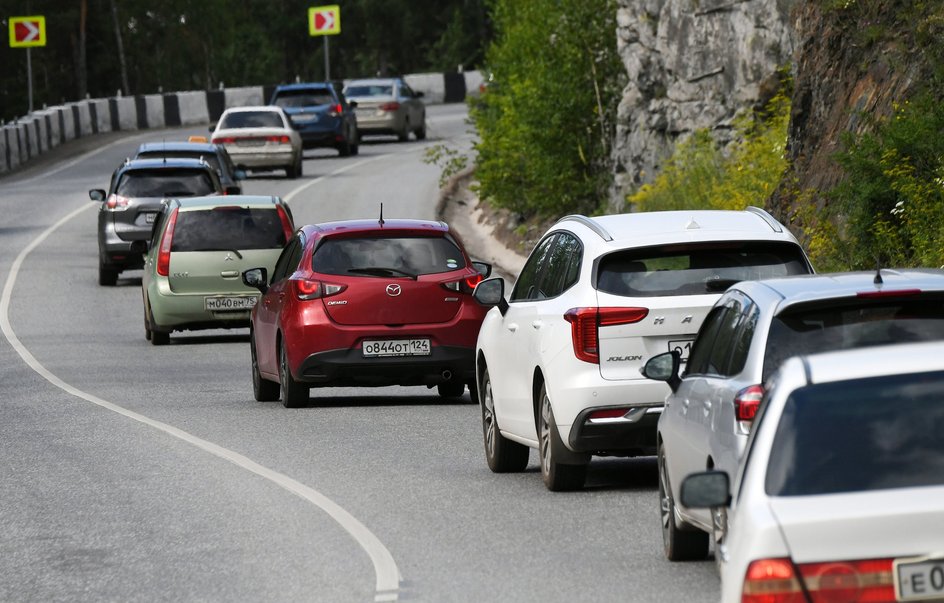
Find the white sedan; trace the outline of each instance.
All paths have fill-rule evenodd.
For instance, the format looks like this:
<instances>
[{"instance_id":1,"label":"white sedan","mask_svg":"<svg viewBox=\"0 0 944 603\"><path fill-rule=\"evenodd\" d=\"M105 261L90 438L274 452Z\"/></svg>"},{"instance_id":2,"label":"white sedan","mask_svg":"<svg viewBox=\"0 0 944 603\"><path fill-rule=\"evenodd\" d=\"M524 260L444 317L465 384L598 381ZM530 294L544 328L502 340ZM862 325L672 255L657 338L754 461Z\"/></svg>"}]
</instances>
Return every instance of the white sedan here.
<instances>
[{"instance_id":1,"label":"white sedan","mask_svg":"<svg viewBox=\"0 0 944 603\"><path fill-rule=\"evenodd\" d=\"M692 474L682 482L681 501L690 508L730 508L722 544L717 552L722 581L722 602L799 601L944 601L944 371L944 342L866 348L789 359L771 379L771 387L757 417L731 496L727 472L714 471Z\"/></svg>"},{"instance_id":2,"label":"white sedan","mask_svg":"<svg viewBox=\"0 0 944 603\"><path fill-rule=\"evenodd\" d=\"M302 175L303 165L302 139L283 109L276 106L251 106L227 109L222 115L218 123L210 128L212 143L223 145L234 163L239 167L245 169L285 169L288 178L296 178Z\"/></svg>"}]
</instances>

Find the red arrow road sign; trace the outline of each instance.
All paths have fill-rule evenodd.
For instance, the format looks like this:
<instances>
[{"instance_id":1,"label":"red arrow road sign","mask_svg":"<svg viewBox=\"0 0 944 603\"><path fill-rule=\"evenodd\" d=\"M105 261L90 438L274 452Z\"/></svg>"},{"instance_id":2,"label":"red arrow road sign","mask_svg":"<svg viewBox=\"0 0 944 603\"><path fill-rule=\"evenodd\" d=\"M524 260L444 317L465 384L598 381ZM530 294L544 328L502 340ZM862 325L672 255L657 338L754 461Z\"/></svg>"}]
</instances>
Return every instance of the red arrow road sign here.
<instances>
[{"instance_id":1,"label":"red arrow road sign","mask_svg":"<svg viewBox=\"0 0 944 603\"><path fill-rule=\"evenodd\" d=\"M13 17L9 19L9 39L11 47L20 47L45 46L46 42L45 29L45 18L42 16L32 16L30 17Z\"/></svg>"},{"instance_id":2,"label":"red arrow road sign","mask_svg":"<svg viewBox=\"0 0 944 603\"><path fill-rule=\"evenodd\" d=\"M309 9L309 33L313 36L340 34L340 23L340 9L338 5L313 7Z\"/></svg>"}]
</instances>

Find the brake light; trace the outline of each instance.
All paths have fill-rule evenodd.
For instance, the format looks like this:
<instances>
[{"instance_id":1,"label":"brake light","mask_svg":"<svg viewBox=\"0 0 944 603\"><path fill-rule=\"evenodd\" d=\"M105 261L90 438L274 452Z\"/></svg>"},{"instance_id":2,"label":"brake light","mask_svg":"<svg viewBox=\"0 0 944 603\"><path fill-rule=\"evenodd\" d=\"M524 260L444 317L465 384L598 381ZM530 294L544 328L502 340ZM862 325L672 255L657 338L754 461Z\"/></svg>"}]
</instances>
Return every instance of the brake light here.
<instances>
[{"instance_id":1,"label":"brake light","mask_svg":"<svg viewBox=\"0 0 944 603\"><path fill-rule=\"evenodd\" d=\"M276 208L282 227L284 235L284 241L287 243L292 237L294 229L292 221L289 217L287 212L282 205L277 205Z\"/></svg>"},{"instance_id":2,"label":"brake light","mask_svg":"<svg viewBox=\"0 0 944 603\"><path fill-rule=\"evenodd\" d=\"M215 137L212 139L212 143L217 144L231 144L236 142L236 137Z\"/></svg>"},{"instance_id":3,"label":"brake light","mask_svg":"<svg viewBox=\"0 0 944 603\"><path fill-rule=\"evenodd\" d=\"M893 578L893 559L887 559L808 563L795 565L787 558L756 560L748 566L742 593L742 603L803 603L807 601L804 591L809 594L811 603L877 603L896 601Z\"/></svg>"},{"instance_id":4,"label":"brake light","mask_svg":"<svg viewBox=\"0 0 944 603\"><path fill-rule=\"evenodd\" d=\"M631 409L627 408L611 408L607 409L602 409L591 412L587 417L587 421L592 422L598 421L599 422L604 422L608 420L619 419L623 418Z\"/></svg>"},{"instance_id":5,"label":"brake light","mask_svg":"<svg viewBox=\"0 0 944 603\"><path fill-rule=\"evenodd\" d=\"M266 141L275 143L280 144L290 144L290 137L286 135L281 135L279 136L270 136L266 137Z\"/></svg>"},{"instance_id":6,"label":"brake light","mask_svg":"<svg viewBox=\"0 0 944 603\"><path fill-rule=\"evenodd\" d=\"M384 111L396 111L400 108L400 104L397 102L388 102L380 106L380 109Z\"/></svg>"},{"instance_id":7,"label":"brake light","mask_svg":"<svg viewBox=\"0 0 944 603\"><path fill-rule=\"evenodd\" d=\"M157 274L167 277L169 274L169 268L172 240L179 208L175 208L169 217L167 226L162 237L159 249L157 261Z\"/></svg>"},{"instance_id":8,"label":"brake light","mask_svg":"<svg viewBox=\"0 0 944 603\"><path fill-rule=\"evenodd\" d=\"M106 209L113 210L119 210L126 209L130 203L130 199L113 193L107 199L105 203Z\"/></svg>"},{"instance_id":9,"label":"brake light","mask_svg":"<svg viewBox=\"0 0 944 603\"><path fill-rule=\"evenodd\" d=\"M348 285L342 285L326 283L318 281L303 279L296 279L292 281L296 297L300 300L310 300L328 297L338 294L346 289Z\"/></svg>"},{"instance_id":10,"label":"brake light","mask_svg":"<svg viewBox=\"0 0 944 603\"><path fill-rule=\"evenodd\" d=\"M334 117L343 113L343 106L339 103L337 104L336 104L329 110L329 114Z\"/></svg>"},{"instance_id":11,"label":"brake light","mask_svg":"<svg viewBox=\"0 0 944 603\"><path fill-rule=\"evenodd\" d=\"M806 603L804 593L795 571L791 560L787 558L754 560L749 566L745 576L741 599L742 603Z\"/></svg>"},{"instance_id":12,"label":"brake light","mask_svg":"<svg viewBox=\"0 0 944 603\"><path fill-rule=\"evenodd\" d=\"M446 283L443 283L443 287L455 291L471 294L474 290L476 285L483 280L483 276L479 272L473 275L460 280Z\"/></svg>"},{"instance_id":13,"label":"brake light","mask_svg":"<svg viewBox=\"0 0 944 603\"><path fill-rule=\"evenodd\" d=\"M569 309L564 315L564 319L571 324L572 332L572 340L575 356L580 360L591 363L599 364L599 339L598 330L600 326L614 326L639 322L648 315L649 310L645 308L633 307L582 307Z\"/></svg>"},{"instance_id":14,"label":"brake light","mask_svg":"<svg viewBox=\"0 0 944 603\"><path fill-rule=\"evenodd\" d=\"M759 408L760 403L765 392L763 386L759 385L752 385L738 391L734 399L735 414L738 421L753 421Z\"/></svg>"}]
</instances>

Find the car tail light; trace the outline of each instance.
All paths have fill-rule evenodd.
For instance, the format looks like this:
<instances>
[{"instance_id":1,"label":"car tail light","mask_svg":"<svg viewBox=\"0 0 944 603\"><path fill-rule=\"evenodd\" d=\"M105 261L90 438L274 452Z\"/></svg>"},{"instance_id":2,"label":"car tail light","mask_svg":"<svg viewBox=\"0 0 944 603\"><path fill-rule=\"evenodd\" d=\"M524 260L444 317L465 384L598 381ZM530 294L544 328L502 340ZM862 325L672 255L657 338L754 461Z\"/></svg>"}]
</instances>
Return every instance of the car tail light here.
<instances>
[{"instance_id":1,"label":"car tail light","mask_svg":"<svg viewBox=\"0 0 944 603\"><path fill-rule=\"evenodd\" d=\"M742 603L807 603L806 592L811 603L879 603L895 601L892 559L864 560L844 562L820 562L794 565L789 558L755 560L749 565L745 578L742 594Z\"/></svg>"},{"instance_id":2,"label":"car tail light","mask_svg":"<svg viewBox=\"0 0 944 603\"><path fill-rule=\"evenodd\" d=\"M337 104L336 104L329 110L329 114L333 117L335 117L343 113L343 106L339 103Z\"/></svg>"},{"instance_id":3,"label":"car tail light","mask_svg":"<svg viewBox=\"0 0 944 603\"><path fill-rule=\"evenodd\" d=\"M384 111L396 111L400 108L400 104L397 102L388 102L380 106L380 109Z\"/></svg>"},{"instance_id":4,"label":"car tail light","mask_svg":"<svg viewBox=\"0 0 944 603\"><path fill-rule=\"evenodd\" d=\"M168 219L168 224L162 237L158 253L157 264L157 274L167 277L169 274L169 268L172 240L179 208L175 208Z\"/></svg>"},{"instance_id":5,"label":"car tail light","mask_svg":"<svg viewBox=\"0 0 944 603\"><path fill-rule=\"evenodd\" d=\"M303 279L296 279L292 281L296 297L300 300L310 300L328 297L338 294L346 289L348 285L331 284L318 281Z\"/></svg>"},{"instance_id":6,"label":"car tail light","mask_svg":"<svg viewBox=\"0 0 944 603\"><path fill-rule=\"evenodd\" d=\"M741 599L742 603L807 603L803 589L800 583L791 560L787 558L768 559L756 560L750 563L745 576Z\"/></svg>"},{"instance_id":7,"label":"car tail light","mask_svg":"<svg viewBox=\"0 0 944 603\"><path fill-rule=\"evenodd\" d=\"M290 137L286 135L281 135L279 136L270 136L266 137L266 141L275 143L280 144L290 144Z\"/></svg>"},{"instance_id":8,"label":"car tail light","mask_svg":"<svg viewBox=\"0 0 944 603\"><path fill-rule=\"evenodd\" d=\"M593 411L588 415L586 420L589 422L605 422L623 418L632 408L607 408Z\"/></svg>"},{"instance_id":9,"label":"car tail light","mask_svg":"<svg viewBox=\"0 0 944 603\"><path fill-rule=\"evenodd\" d=\"M292 222L285 209L282 205L277 205L276 208L282 227L286 243L291 240L294 230Z\"/></svg>"},{"instance_id":10,"label":"car tail light","mask_svg":"<svg viewBox=\"0 0 944 603\"><path fill-rule=\"evenodd\" d=\"M564 315L564 319L571 324L572 332L572 340L575 356L582 361L599 364L599 342L598 329L602 326L612 326L635 323L640 321L648 315L649 310L645 308L633 307L582 307L569 309Z\"/></svg>"},{"instance_id":11,"label":"car tail light","mask_svg":"<svg viewBox=\"0 0 944 603\"><path fill-rule=\"evenodd\" d=\"M130 199L113 193L107 199L105 203L106 209L113 210L126 210L130 203Z\"/></svg>"},{"instance_id":12,"label":"car tail light","mask_svg":"<svg viewBox=\"0 0 944 603\"><path fill-rule=\"evenodd\" d=\"M451 290L471 294L474 290L476 285L483 280L483 276L479 273L477 273L472 276L461 279L457 281L443 283L444 287Z\"/></svg>"},{"instance_id":13,"label":"car tail light","mask_svg":"<svg viewBox=\"0 0 944 603\"><path fill-rule=\"evenodd\" d=\"M212 139L212 143L217 144L231 144L236 142L236 137L215 137Z\"/></svg>"},{"instance_id":14,"label":"car tail light","mask_svg":"<svg viewBox=\"0 0 944 603\"><path fill-rule=\"evenodd\" d=\"M759 385L752 385L738 391L734 399L735 414L738 421L753 421L757 413L761 401L765 392L763 386Z\"/></svg>"}]
</instances>

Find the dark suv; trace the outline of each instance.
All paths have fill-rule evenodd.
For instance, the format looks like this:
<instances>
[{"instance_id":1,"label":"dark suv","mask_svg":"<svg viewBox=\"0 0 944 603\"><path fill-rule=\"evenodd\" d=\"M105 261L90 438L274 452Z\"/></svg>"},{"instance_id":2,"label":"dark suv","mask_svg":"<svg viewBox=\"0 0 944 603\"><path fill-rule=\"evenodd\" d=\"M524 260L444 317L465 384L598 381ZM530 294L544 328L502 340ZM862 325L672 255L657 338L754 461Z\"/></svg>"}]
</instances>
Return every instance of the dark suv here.
<instances>
[{"instance_id":1,"label":"dark suv","mask_svg":"<svg viewBox=\"0 0 944 603\"><path fill-rule=\"evenodd\" d=\"M347 101L342 93L329 82L323 83L299 83L278 86L273 93L269 104L281 107L290 118L295 128L301 136L304 148L333 147L343 156L356 155L358 151L358 134L356 117L353 109L357 103Z\"/></svg>"},{"instance_id":2,"label":"dark suv","mask_svg":"<svg viewBox=\"0 0 944 603\"><path fill-rule=\"evenodd\" d=\"M90 199L101 203L98 220L99 266L99 285L114 286L121 271L143 267L144 242L150 239L154 220L165 198L172 198L222 194L223 190L216 170L203 159L166 158L166 159L128 159L113 173L108 193L101 189L89 190Z\"/></svg>"}]
</instances>

